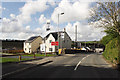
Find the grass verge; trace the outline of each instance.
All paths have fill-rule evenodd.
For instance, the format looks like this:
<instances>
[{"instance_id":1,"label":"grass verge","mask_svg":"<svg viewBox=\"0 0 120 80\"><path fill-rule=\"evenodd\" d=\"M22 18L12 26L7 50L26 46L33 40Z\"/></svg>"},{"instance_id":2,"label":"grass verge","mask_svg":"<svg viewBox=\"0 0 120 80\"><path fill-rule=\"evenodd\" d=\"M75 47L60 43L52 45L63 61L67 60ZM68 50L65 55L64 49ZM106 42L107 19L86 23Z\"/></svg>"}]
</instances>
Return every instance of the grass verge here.
<instances>
[{"instance_id":1,"label":"grass verge","mask_svg":"<svg viewBox=\"0 0 120 80\"><path fill-rule=\"evenodd\" d=\"M4 57L0 57L0 63L13 62L19 62L19 59L17 58L10 58ZM34 58L22 58L21 61L23 61L32 59Z\"/></svg>"},{"instance_id":2,"label":"grass verge","mask_svg":"<svg viewBox=\"0 0 120 80\"><path fill-rule=\"evenodd\" d=\"M45 56L45 54L35 54L36 57L43 56ZM24 56L34 56L34 54L24 54L26 55L21 55ZM57 56L54 54L47 54L47 56Z\"/></svg>"}]
</instances>

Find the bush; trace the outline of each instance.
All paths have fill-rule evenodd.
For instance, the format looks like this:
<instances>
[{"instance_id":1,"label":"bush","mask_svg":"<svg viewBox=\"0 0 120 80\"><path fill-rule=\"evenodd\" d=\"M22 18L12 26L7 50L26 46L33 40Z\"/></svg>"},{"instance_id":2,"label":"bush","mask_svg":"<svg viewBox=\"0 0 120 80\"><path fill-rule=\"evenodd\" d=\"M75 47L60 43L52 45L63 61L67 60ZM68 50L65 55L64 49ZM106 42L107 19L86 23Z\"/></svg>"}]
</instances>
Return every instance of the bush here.
<instances>
[{"instance_id":1,"label":"bush","mask_svg":"<svg viewBox=\"0 0 120 80\"><path fill-rule=\"evenodd\" d=\"M104 52L103 55L106 59L111 61L113 63L117 63L117 65L120 61L120 55L119 57L120 53L120 43L119 38L114 38L112 41L111 39L107 45L106 43L106 47Z\"/></svg>"},{"instance_id":2,"label":"bush","mask_svg":"<svg viewBox=\"0 0 120 80\"><path fill-rule=\"evenodd\" d=\"M104 46L110 42L108 41L110 41L114 38L110 35L107 35L103 37L100 41L100 43L104 45Z\"/></svg>"}]
</instances>

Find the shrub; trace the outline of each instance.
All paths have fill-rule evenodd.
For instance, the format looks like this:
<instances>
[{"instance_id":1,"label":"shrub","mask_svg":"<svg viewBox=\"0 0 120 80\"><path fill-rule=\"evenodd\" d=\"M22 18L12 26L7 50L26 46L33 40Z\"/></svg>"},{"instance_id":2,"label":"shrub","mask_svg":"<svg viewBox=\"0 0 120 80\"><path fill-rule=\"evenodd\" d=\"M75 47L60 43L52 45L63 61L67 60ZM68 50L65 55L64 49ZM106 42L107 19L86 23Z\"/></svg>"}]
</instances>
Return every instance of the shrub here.
<instances>
[{"instance_id":1,"label":"shrub","mask_svg":"<svg viewBox=\"0 0 120 80\"><path fill-rule=\"evenodd\" d=\"M103 54L103 55L106 59L111 61L113 63L117 62L118 64L120 61L120 55L119 57L120 53L120 47L119 49L120 45L119 40L118 38L114 38L113 40L109 41L108 45L107 43L106 46L105 50Z\"/></svg>"}]
</instances>

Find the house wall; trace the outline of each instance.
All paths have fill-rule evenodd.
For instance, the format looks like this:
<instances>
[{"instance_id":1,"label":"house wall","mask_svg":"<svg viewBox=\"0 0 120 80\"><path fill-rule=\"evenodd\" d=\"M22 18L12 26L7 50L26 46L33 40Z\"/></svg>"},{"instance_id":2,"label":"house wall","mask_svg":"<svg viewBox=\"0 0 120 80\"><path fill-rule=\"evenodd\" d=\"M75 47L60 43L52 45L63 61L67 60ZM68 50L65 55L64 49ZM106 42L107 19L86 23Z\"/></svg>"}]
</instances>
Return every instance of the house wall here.
<instances>
[{"instance_id":1,"label":"house wall","mask_svg":"<svg viewBox=\"0 0 120 80\"><path fill-rule=\"evenodd\" d=\"M51 46L50 40L52 40L53 43L55 40L53 36L52 35L51 33L47 39L45 45L46 43L46 52L55 52L55 46ZM52 48L52 51L49 50L49 48Z\"/></svg>"},{"instance_id":2,"label":"house wall","mask_svg":"<svg viewBox=\"0 0 120 80\"><path fill-rule=\"evenodd\" d=\"M31 44L31 52L35 52L37 49L37 48L41 47L38 45L42 44L42 39L43 38L39 37L38 38L34 40Z\"/></svg>"},{"instance_id":3,"label":"house wall","mask_svg":"<svg viewBox=\"0 0 120 80\"><path fill-rule=\"evenodd\" d=\"M31 43L28 43L24 42L24 52L27 53L31 53L31 49L30 51L31 47Z\"/></svg>"},{"instance_id":4,"label":"house wall","mask_svg":"<svg viewBox=\"0 0 120 80\"><path fill-rule=\"evenodd\" d=\"M41 52L45 52L45 43L41 43L43 44L40 44L40 50Z\"/></svg>"},{"instance_id":5,"label":"house wall","mask_svg":"<svg viewBox=\"0 0 120 80\"><path fill-rule=\"evenodd\" d=\"M63 48L70 49L71 47L72 42L68 35L65 33L64 34L64 39L60 38L60 48Z\"/></svg>"},{"instance_id":6,"label":"house wall","mask_svg":"<svg viewBox=\"0 0 120 80\"><path fill-rule=\"evenodd\" d=\"M64 39L60 37L59 48L63 48L70 49L71 47L72 41L71 40L67 34L68 33L64 33ZM50 40L53 42L55 42L55 39L52 34L50 34L46 41L46 52L56 52L56 51L58 47L59 46L51 46ZM45 52L45 46L43 46L44 42L41 46L40 44L40 48L42 48L40 50L43 51L44 50ZM52 48L52 51L49 50L49 48ZM57 39L56 41L58 41ZM42 50L42 49L43 49L43 50Z\"/></svg>"},{"instance_id":7,"label":"house wall","mask_svg":"<svg viewBox=\"0 0 120 80\"><path fill-rule=\"evenodd\" d=\"M31 53L36 51L37 49L38 47L39 49L41 42L42 44L42 39L43 38L39 37L37 38L33 41L30 43L28 43L24 42L24 52L27 53Z\"/></svg>"}]
</instances>

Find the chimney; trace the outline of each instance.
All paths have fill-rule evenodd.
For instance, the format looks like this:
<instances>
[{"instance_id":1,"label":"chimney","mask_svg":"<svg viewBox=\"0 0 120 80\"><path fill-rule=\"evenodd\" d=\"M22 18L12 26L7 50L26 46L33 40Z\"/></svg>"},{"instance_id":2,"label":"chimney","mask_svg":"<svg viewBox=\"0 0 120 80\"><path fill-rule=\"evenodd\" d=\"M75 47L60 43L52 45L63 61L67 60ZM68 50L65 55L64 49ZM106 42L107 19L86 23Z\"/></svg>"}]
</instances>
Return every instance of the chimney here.
<instances>
[{"instance_id":1,"label":"chimney","mask_svg":"<svg viewBox=\"0 0 120 80\"><path fill-rule=\"evenodd\" d=\"M66 29L64 27L64 32L66 32Z\"/></svg>"}]
</instances>

